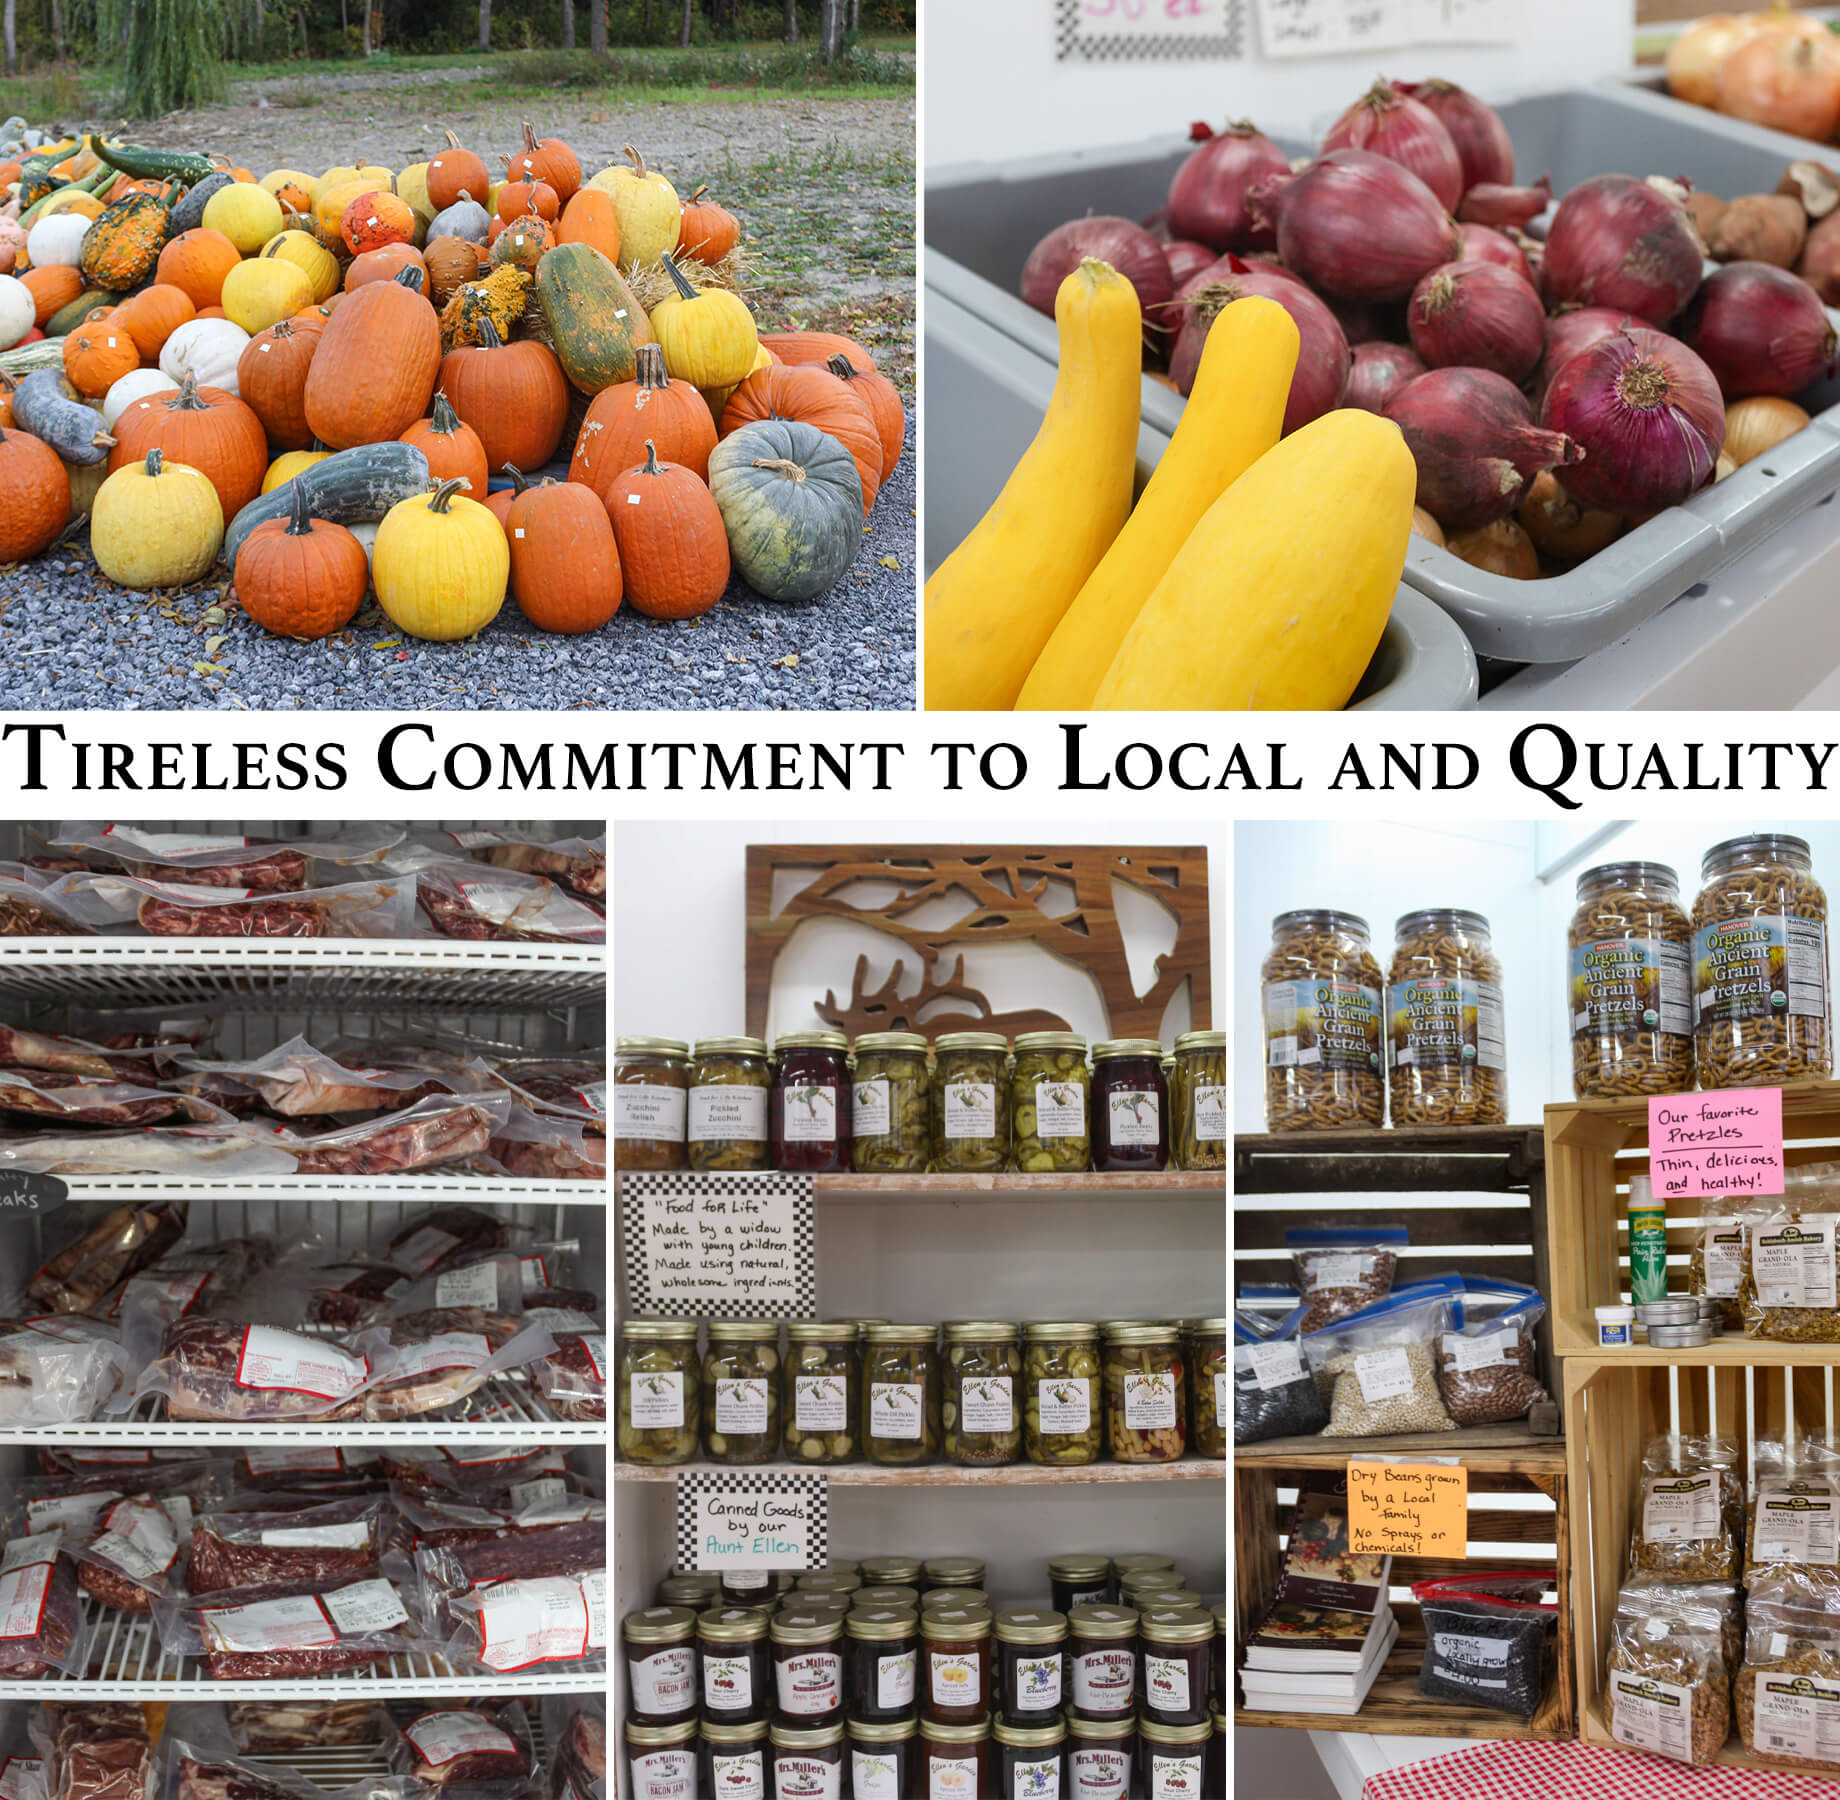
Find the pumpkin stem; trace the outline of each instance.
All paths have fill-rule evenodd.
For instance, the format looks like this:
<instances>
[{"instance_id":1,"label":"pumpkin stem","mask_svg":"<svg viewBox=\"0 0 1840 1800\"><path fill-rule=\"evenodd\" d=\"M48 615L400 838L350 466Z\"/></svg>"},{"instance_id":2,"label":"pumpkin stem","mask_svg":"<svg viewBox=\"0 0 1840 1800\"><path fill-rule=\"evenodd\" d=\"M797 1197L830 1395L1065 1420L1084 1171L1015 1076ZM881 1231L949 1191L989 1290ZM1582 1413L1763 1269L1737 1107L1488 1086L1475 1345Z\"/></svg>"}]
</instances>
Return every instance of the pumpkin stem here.
<instances>
[{"instance_id":1,"label":"pumpkin stem","mask_svg":"<svg viewBox=\"0 0 1840 1800\"><path fill-rule=\"evenodd\" d=\"M660 390L669 387L669 378L663 359L661 347L654 342L642 345L637 352L636 383L641 390Z\"/></svg>"},{"instance_id":2,"label":"pumpkin stem","mask_svg":"<svg viewBox=\"0 0 1840 1800\"><path fill-rule=\"evenodd\" d=\"M755 459L750 465L755 468L775 470L797 484L803 484L807 478L806 470L801 466L787 459Z\"/></svg>"},{"instance_id":3,"label":"pumpkin stem","mask_svg":"<svg viewBox=\"0 0 1840 1800\"><path fill-rule=\"evenodd\" d=\"M526 160L534 158L539 148L531 122L527 120L522 125L524 136L524 145Z\"/></svg>"},{"instance_id":4,"label":"pumpkin stem","mask_svg":"<svg viewBox=\"0 0 1840 1800\"><path fill-rule=\"evenodd\" d=\"M448 148L458 152L462 147L459 140L453 131L447 130L445 135Z\"/></svg>"},{"instance_id":5,"label":"pumpkin stem","mask_svg":"<svg viewBox=\"0 0 1840 1800\"><path fill-rule=\"evenodd\" d=\"M504 473L509 476L513 486L514 494L521 494L527 490L530 484L523 472L510 462L506 462L501 466Z\"/></svg>"},{"instance_id":6,"label":"pumpkin stem","mask_svg":"<svg viewBox=\"0 0 1840 1800\"><path fill-rule=\"evenodd\" d=\"M282 319L269 328L270 341L284 341L295 335L295 328L291 319Z\"/></svg>"},{"instance_id":7,"label":"pumpkin stem","mask_svg":"<svg viewBox=\"0 0 1840 1800\"><path fill-rule=\"evenodd\" d=\"M643 157L637 148L629 144L622 147L623 153L627 155L634 165L634 171L638 179L643 180L647 178L648 172L646 164Z\"/></svg>"},{"instance_id":8,"label":"pumpkin stem","mask_svg":"<svg viewBox=\"0 0 1840 1800\"><path fill-rule=\"evenodd\" d=\"M411 265L401 270L393 279L395 284L403 286L418 294L422 292L423 280L423 270Z\"/></svg>"},{"instance_id":9,"label":"pumpkin stem","mask_svg":"<svg viewBox=\"0 0 1840 1800\"><path fill-rule=\"evenodd\" d=\"M456 491L464 488L470 492L471 484L467 477L445 479L436 486L428 508L430 512L444 514L448 513L451 500Z\"/></svg>"},{"instance_id":10,"label":"pumpkin stem","mask_svg":"<svg viewBox=\"0 0 1840 1800\"><path fill-rule=\"evenodd\" d=\"M848 356L842 353L836 353L829 358L827 366L834 375L846 381L857 378L860 373L849 360Z\"/></svg>"},{"instance_id":11,"label":"pumpkin stem","mask_svg":"<svg viewBox=\"0 0 1840 1800\"><path fill-rule=\"evenodd\" d=\"M311 535L313 523L309 508L306 484L297 475L286 484L293 490L291 517L285 530L287 535Z\"/></svg>"},{"instance_id":12,"label":"pumpkin stem","mask_svg":"<svg viewBox=\"0 0 1840 1800\"><path fill-rule=\"evenodd\" d=\"M646 443L647 457L639 472L653 476L661 476L664 472L664 467L658 461L654 440L647 438Z\"/></svg>"},{"instance_id":13,"label":"pumpkin stem","mask_svg":"<svg viewBox=\"0 0 1840 1800\"><path fill-rule=\"evenodd\" d=\"M431 411L430 429L437 435L456 436L461 428L461 422L452 407L444 390L439 390L435 395Z\"/></svg>"},{"instance_id":14,"label":"pumpkin stem","mask_svg":"<svg viewBox=\"0 0 1840 1800\"><path fill-rule=\"evenodd\" d=\"M501 337L494 321L489 314L482 316L478 329L480 333L479 347L490 350L504 348L504 341Z\"/></svg>"},{"instance_id":15,"label":"pumpkin stem","mask_svg":"<svg viewBox=\"0 0 1840 1800\"><path fill-rule=\"evenodd\" d=\"M691 198L691 204L697 204L708 191L707 184L700 184L693 192Z\"/></svg>"},{"instance_id":16,"label":"pumpkin stem","mask_svg":"<svg viewBox=\"0 0 1840 1800\"><path fill-rule=\"evenodd\" d=\"M166 403L167 410L209 410L208 406L200 397L194 372L188 369L184 375L178 393Z\"/></svg>"},{"instance_id":17,"label":"pumpkin stem","mask_svg":"<svg viewBox=\"0 0 1840 1800\"><path fill-rule=\"evenodd\" d=\"M682 299L688 301L693 301L699 298L699 291L686 280L669 253L661 253L660 260Z\"/></svg>"},{"instance_id":18,"label":"pumpkin stem","mask_svg":"<svg viewBox=\"0 0 1840 1800\"><path fill-rule=\"evenodd\" d=\"M144 467L147 476L157 478L162 474L163 454L160 448L155 447L149 450L145 458Z\"/></svg>"}]
</instances>

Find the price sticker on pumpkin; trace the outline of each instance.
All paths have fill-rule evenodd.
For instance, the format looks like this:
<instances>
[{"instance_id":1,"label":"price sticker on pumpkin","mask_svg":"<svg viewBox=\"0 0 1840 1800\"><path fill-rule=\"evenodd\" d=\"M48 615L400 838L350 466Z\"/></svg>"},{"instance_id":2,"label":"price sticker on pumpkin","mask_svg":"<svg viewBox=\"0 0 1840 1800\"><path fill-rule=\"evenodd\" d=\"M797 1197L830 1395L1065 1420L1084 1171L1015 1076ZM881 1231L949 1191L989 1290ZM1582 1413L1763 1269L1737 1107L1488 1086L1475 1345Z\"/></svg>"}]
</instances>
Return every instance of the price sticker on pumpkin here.
<instances>
[{"instance_id":1,"label":"price sticker on pumpkin","mask_svg":"<svg viewBox=\"0 0 1840 1800\"><path fill-rule=\"evenodd\" d=\"M1455 1462L1404 1462L1351 1458L1347 1466L1350 1546L1352 1553L1466 1558L1468 1470Z\"/></svg>"}]
</instances>

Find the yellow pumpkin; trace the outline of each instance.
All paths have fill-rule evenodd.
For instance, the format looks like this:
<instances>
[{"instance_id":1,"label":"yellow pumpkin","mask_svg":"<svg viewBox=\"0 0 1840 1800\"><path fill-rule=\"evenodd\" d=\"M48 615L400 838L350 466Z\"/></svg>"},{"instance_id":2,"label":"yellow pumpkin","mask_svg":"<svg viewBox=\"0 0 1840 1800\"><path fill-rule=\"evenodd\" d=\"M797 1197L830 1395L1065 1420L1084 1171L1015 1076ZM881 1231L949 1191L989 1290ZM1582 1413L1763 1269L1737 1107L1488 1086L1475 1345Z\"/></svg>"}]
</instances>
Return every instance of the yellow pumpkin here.
<instances>
[{"instance_id":1,"label":"yellow pumpkin","mask_svg":"<svg viewBox=\"0 0 1840 1800\"><path fill-rule=\"evenodd\" d=\"M42 204L38 216L44 217L59 213L73 214L92 220L99 216L103 208L103 202L94 195L80 190L74 189L55 193Z\"/></svg>"},{"instance_id":2,"label":"yellow pumpkin","mask_svg":"<svg viewBox=\"0 0 1840 1800\"><path fill-rule=\"evenodd\" d=\"M502 525L484 504L457 496L462 480L441 482L430 494L417 495L392 507L379 525L373 549L373 582L380 605L393 623L410 636L433 641L451 641L473 636L498 615L506 596L509 574L509 547Z\"/></svg>"},{"instance_id":3,"label":"yellow pumpkin","mask_svg":"<svg viewBox=\"0 0 1840 1800\"><path fill-rule=\"evenodd\" d=\"M285 452L270 464L264 476L260 492L266 494L320 461L325 460L332 452L323 449Z\"/></svg>"},{"instance_id":4,"label":"yellow pumpkin","mask_svg":"<svg viewBox=\"0 0 1840 1800\"><path fill-rule=\"evenodd\" d=\"M335 185L322 184L315 196L313 216L325 243L342 245L341 228L346 209L362 195L375 192L394 191L388 187L358 179Z\"/></svg>"},{"instance_id":5,"label":"yellow pumpkin","mask_svg":"<svg viewBox=\"0 0 1840 1800\"><path fill-rule=\"evenodd\" d=\"M633 167L612 166L596 175L588 185L602 189L611 196L619 226L622 263L650 267L676 246L681 228L682 204L673 186L663 175L648 171L640 151L628 144L623 148Z\"/></svg>"},{"instance_id":6,"label":"yellow pumpkin","mask_svg":"<svg viewBox=\"0 0 1840 1800\"><path fill-rule=\"evenodd\" d=\"M660 345L668 374L704 390L731 387L746 378L754 367L760 348L756 323L746 303L731 291L713 287L700 292L686 279L668 253L660 259L678 293L659 302L650 315L650 323Z\"/></svg>"},{"instance_id":7,"label":"yellow pumpkin","mask_svg":"<svg viewBox=\"0 0 1840 1800\"><path fill-rule=\"evenodd\" d=\"M227 272L220 302L226 316L251 336L313 304L315 298L307 274L295 264L277 257L262 256L243 261Z\"/></svg>"},{"instance_id":8,"label":"yellow pumpkin","mask_svg":"<svg viewBox=\"0 0 1840 1800\"><path fill-rule=\"evenodd\" d=\"M277 169L264 176L259 185L276 197L285 209L303 213L311 209L319 184L319 178L301 171L292 169Z\"/></svg>"},{"instance_id":9,"label":"yellow pumpkin","mask_svg":"<svg viewBox=\"0 0 1840 1800\"><path fill-rule=\"evenodd\" d=\"M424 228L433 220L438 210L433 204L428 192L427 177L428 163L424 161L407 167L396 177L396 192L414 211Z\"/></svg>"},{"instance_id":10,"label":"yellow pumpkin","mask_svg":"<svg viewBox=\"0 0 1840 1800\"><path fill-rule=\"evenodd\" d=\"M394 172L381 165L336 165L324 171L319 182L321 189L362 181L371 188L392 188L394 181Z\"/></svg>"},{"instance_id":11,"label":"yellow pumpkin","mask_svg":"<svg viewBox=\"0 0 1840 1800\"><path fill-rule=\"evenodd\" d=\"M217 560L225 529L217 490L207 476L189 465L164 462L160 449L150 450L143 462L127 465L110 474L95 495L90 518L90 547L98 567L107 578L124 587L141 590L182 586L200 579Z\"/></svg>"},{"instance_id":12,"label":"yellow pumpkin","mask_svg":"<svg viewBox=\"0 0 1840 1800\"><path fill-rule=\"evenodd\" d=\"M312 305L322 302L341 286L341 269L335 256L309 232L296 228L279 233L264 245L261 254L264 259L274 259L293 264L306 275L309 285Z\"/></svg>"},{"instance_id":13,"label":"yellow pumpkin","mask_svg":"<svg viewBox=\"0 0 1840 1800\"><path fill-rule=\"evenodd\" d=\"M220 232L231 241L243 256L252 256L285 227L281 205L274 195L253 183L236 181L218 189L206 202L202 222L205 228Z\"/></svg>"}]
</instances>

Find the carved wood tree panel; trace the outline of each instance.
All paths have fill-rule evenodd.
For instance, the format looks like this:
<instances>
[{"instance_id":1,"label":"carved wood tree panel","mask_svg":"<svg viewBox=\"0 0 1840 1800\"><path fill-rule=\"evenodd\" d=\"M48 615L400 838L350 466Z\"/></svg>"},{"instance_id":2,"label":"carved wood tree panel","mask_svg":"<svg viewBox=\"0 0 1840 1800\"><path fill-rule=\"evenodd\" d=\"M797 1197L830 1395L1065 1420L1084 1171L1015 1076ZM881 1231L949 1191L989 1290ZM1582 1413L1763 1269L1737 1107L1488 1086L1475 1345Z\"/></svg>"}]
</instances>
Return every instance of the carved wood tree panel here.
<instances>
[{"instance_id":1,"label":"carved wood tree panel","mask_svg":"<svg viewBox=\"0 0 1840 1800\"><path fill-rule=\"evenodd\" d=\"M1112 1037L1157 1037L1169 1000L1188 983L1195 1029L1210 1027L1209 903L1205 846L1154 848L1002 846L755 845L746 850L746 1012L748 1033L765 1036L775 962L801 923L834 917L886 934L908 948L873 989L868 956L857 956L846 988L832 987L816 1010L826 1022L852 1038L871 1031L910 1029L931 1039L951 1031L990 1030L1012 1037L1025 1031L1067 1029L1067 1021L1048 1009L997 1010L964 976L965 951L994 942L1029 942L1090 975L1102 999ZM1164 908L1175 923L1174 945L1156 959L1148 991L1135 990L1113 897L1116 880ZM776 910L773 904L776 871L817 872ZM968 909L946 926L921 925L914 918L944 900ZM850 890L868 884L900 890L879 905L851 897ZM1058 910L1058 892L1068 890L1072 901Z\"/></svg>"}]
</instances>

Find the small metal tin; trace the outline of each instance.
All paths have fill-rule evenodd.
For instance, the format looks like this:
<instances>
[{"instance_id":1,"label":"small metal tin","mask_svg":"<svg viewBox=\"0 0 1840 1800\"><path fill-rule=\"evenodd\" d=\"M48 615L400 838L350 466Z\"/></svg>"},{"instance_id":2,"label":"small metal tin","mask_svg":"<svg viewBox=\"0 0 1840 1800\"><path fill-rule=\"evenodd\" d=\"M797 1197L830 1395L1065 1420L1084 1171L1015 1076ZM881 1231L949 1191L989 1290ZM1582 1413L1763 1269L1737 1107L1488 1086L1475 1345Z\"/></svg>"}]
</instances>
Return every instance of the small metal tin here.
<instances>
[{"instance_id":1,"label":"small metal tin","mask_svg":"<svg viewBox=\"0 0 1840 1800\"><path fill-rule=\"evenodd\" d=\"M1714 1332L1708 1324L1696 1322L1690 1325L1672 1326L1650 1326L1647 1340L1652 1348L1694 1348L1709 1344Z\"/></svg>"},{"instance_id":2,"label":"small metal tin","mask_svg":"<svg viewBox=\"0 0 1840 1800\"><path fill-rule=\"evenodd\" d=\"M1699 1299L1693 1295L1640 1304L1636 1308L1638 1320L1646 1327L1676 1327L1697 1323L1701 1316Z\"/></svg>"},{"instance_id":3,"label":"small metal tin","mask_svg":"<svg viewBox=\"0 0 1840 1800\"><path fill-rule=\"evenodd\" d=\"M1699 1322L1710 1326L1716 1336L1720 1329L1720 1312L1721 1302L1718 1297L1709 1294L1698 1296L1699 1312Z\"/></svg>"}]
</instances>

